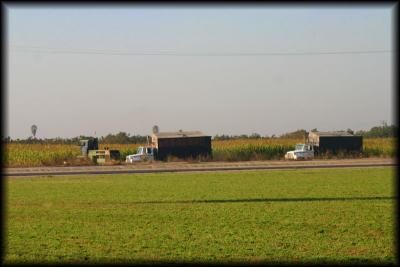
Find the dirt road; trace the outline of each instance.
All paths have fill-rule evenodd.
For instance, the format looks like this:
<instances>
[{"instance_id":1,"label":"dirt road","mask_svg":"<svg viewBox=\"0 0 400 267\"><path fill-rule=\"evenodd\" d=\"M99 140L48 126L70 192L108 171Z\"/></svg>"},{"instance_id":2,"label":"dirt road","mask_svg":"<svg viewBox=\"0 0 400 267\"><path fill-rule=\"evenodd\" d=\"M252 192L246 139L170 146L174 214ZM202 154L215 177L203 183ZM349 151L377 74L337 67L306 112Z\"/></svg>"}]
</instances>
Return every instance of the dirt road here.
<instances>
[{"instance_id":1,"label":"dirt road","mask_svg":"<svg viewBox=\"0 0 400 267\"><path fill-rule=\"evenodd\" d=\"M22 168L5 168L2 175L10 177L33 176L75 175L82 174L111 174L134 173L180 172L195 171L227 171L250 170L273 169L288 169L311 168L333 168L356 167L397 166L396 159L374 158L367 158L365 159L352 159L330 160L294 161L275 160L267 161L228 162L203 162L199 163L177 162L167 162L140 163L109 166L79 166L69 167L65 166L59 167L44 167Z\"/></svg>"}]
</instances>

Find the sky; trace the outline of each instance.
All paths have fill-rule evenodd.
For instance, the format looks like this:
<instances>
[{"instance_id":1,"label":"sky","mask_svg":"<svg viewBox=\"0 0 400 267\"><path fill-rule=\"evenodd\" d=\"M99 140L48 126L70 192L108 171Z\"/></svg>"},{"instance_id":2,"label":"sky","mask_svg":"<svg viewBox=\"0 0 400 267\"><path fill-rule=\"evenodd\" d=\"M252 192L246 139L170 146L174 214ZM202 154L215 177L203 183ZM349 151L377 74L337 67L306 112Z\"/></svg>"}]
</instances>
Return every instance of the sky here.
<instances>
[{"instance_id":1,"label":"sky","mask_svg":"<svg viewBox=\"0 0 400 267\"><path fill-rule=\"evenodd\" d=\"M29 6L8 4L7 11L6 133L12 138L28 138L31 134L30 127L34 124L38 126L36 138L71 137L82 135L101 136L122 131L142 135L151 134L153 125L158 125L160 131L199 130L209 135L224 134L245 134L278 135L299 129L338 130L367 130L383 122L395 123L394 109L393 64L393 16L394 7L390 5L370 6L278 6L274 5L244 6L145 6L141 5L111 6Z\"/></svg>"}]
</instances>

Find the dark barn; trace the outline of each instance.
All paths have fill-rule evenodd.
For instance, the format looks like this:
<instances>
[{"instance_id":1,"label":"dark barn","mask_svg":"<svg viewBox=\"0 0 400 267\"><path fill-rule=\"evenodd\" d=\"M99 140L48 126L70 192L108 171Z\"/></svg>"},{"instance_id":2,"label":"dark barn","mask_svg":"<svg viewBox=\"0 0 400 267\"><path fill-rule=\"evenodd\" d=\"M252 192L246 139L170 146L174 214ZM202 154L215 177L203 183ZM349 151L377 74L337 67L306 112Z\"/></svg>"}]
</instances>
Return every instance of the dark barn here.
<instances>
[{"instance_id":1,"label":"dark barn","mask_svg":"<svg viewBox=\"0 0 400 267\"><path fill-rule=\"evenodd\" d=\"M206 157L211 156L211 136L204 135L201 131L180 131L178 132L162 132L153 134L152 139L152 143L157 149L157 153L156 157L160 160L166 160L168 156L173 156L179 158L196 158L200 156Z\"/></svg>"},{"instance_id":2,"label":"dark barn","mask_svg":"<svg viewBox=\"0 0 400 267\"><path fill-rule=\"evenodd\" d=\"M363 137L351 134L347 132L341 131L336 132L310 132L308 136L308 143L314 146L315 151L320 154L323 154L329 152L335 154L341 151L347 153L357 152L361 152L363 147Z\"/></svg>"}]
</instances>

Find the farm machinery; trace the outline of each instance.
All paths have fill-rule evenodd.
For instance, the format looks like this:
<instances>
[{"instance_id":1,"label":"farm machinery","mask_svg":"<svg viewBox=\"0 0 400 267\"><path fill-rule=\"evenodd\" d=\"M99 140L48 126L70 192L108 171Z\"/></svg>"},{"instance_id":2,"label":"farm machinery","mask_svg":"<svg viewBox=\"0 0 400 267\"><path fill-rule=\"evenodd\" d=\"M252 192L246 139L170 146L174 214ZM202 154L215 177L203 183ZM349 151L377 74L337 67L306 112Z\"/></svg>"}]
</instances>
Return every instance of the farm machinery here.
<instances>
[{"instance_id":1,"label":"farm machinery","mask_svg":"<svg viewBox=\"0 0 400 267\"><path fill-rule=\"evenodd\" d=\"M81 153L82 152L81 158L87 158L94 162L98 164L104 164L109 163L113 161L119 161L120 159L120 154L119 150L111 150L107 147L104 147L103 151L98 149L98 139L96 138L88 138L90 139L80 140Z\"/></svg>"}]
</instances>

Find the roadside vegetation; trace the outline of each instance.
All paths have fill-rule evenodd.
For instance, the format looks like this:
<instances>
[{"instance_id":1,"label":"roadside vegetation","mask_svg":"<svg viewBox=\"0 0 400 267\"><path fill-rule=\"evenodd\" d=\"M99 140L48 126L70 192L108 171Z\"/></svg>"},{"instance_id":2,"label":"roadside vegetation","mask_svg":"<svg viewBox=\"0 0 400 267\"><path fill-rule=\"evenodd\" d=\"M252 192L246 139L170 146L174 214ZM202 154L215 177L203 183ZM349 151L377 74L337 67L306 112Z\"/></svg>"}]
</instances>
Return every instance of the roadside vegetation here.
<instances>
[{"instance_id":1,"label":"roadside vegetation","mask_svg":"<svg viewBox=\"0 0 400 267\"><path fill-rule=\"evenodd\" d=\"M395 208L396 200L394 167L376 168L322 169L192 173L178 173L111 175L24 178L6 179L5 253L4 264L33 263L78 263L193 262L208 263L212 262L271 263L309 263L352 264L356 263L383 264L396 264L395 227Z\"/></svg>"},{"instance_id":2,"label":"roadside vegetation","mask_svg":"<svg viewBox=\"0 0 400 267\"><path fill-rule=\"evenodd\" d=\"M246 139L224 140L212 140L212 159L198 159L201 161L238 161L261 160L281 160L286 152L294 149L295 144L303 142L303 139L279 138L273 138L269 139ZM77 165L93 164L87 161L77 160L77 158L81 153L78 145L66 144L62 145L58 144L13 144L5 144L4 162L6 167L23 167L46 166ZM343 158L356 157L360 158L367 157L384 157L389 158L395 156L397 138L365 138L363 152L357 155L349 155L343 154L315 157L318 158ZM137 147L145 144L100 144L99 149L106 147L119 150L123 162L127 155L136 153Z\"/></svg>"},{"instance_id":3,"label":"roadside vegetation","mask_svg":"<svg viewBox=\"0 0 400 267\"><path fill-rule=\"evenodd\" d=\"M285 133L278 137L274 135L270 136L262 136L256 133L249 135L217 135L212 138L212 158L205 158L195 159L191 161L238 161L261 160L278 160L283 159L285 153L290 150L293 150L296 144L304 142L305 130L301 129L290 133ZM85 165L94 163L83 160L77 160L77 156L81 153L78 145L80 139L89 138L84 136L67 139L58 138L48 139L40 139L30 138L23 140L13 140L9 138L3 139L3 143L5 147L3 155L4 167L62 166L63 165ZM320 155L315 158L350 158L377 157L395 157L396 153L397 135L397 127L393 125L387 125L384 121L381 126L372 127L369 131L358 131L354 134L362 135L364 138L363 152L355 155L344 154L330 155ZM120 158L123 162L127 155L136 153L137 147L146 144L147 136L131 135L124 132L116 134L111 134L99 138L99 149L106 147L120 151ZM348 132L354 133L351 129L347 129Z\"/></svg>"}]
</instances>

